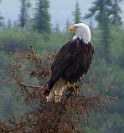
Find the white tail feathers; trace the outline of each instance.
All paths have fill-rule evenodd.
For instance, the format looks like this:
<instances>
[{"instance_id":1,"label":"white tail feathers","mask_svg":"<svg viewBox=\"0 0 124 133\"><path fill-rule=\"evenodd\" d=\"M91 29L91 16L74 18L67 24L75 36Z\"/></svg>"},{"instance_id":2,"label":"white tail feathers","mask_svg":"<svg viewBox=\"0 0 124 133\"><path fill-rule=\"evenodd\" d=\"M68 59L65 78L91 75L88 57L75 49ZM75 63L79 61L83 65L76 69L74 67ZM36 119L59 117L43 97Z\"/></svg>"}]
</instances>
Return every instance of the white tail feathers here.
<instances>
[{"instance_id":1,"label":"white tail feathers","mask_svg":"<svg viewBox=\"0 0 124 133\"><path fill-rule=\"evenodd\" d=\"M63 78L61 78L57 81L56 82L51 90L49 94L50 95L46 97L47 101L50 101L55 100L55 102L60 102L61 101L61 97L63 93L64 89L65 81Z\"/></svg>"}]
</instances>

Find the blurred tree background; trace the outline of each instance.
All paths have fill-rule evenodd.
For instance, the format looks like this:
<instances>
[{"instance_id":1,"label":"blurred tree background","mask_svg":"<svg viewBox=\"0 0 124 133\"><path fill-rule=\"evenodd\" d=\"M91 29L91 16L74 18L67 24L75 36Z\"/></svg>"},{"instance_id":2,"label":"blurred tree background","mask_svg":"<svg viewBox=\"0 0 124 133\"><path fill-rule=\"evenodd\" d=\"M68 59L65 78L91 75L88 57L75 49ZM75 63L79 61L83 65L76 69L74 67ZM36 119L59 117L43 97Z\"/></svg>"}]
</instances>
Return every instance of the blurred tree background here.
<instances>
[{"instance_id":1,"label":"blurred tree background","mask_svg":"<svg viewBox=\"0 0 124 133\"><path fill-rule=\"evenodd\" d=\"M86 77L87 80L88 75L95 74L94 87L96 93L103 90L106 90L108 95L112 97L118 96L118 101L112 100L111 101L110 107L106 114L108 118L108 122L100 122L98 128L94 128L86 125L85 129L87 133L124 133L124 105L123 107L124 99L124 83L124 63L123 59L124 51L124 24L121 20L121 10L119 6L120 0L94 0L93 5L85 16L81 16L80 8L84 6L78 4L78 0L75 6L75 9L72 14L74 22L75 23L82 21L82 19L89 19L93 18L96 23L97 21L97 27L92 26L94 25L89 25L91 29L92 35L92 41L95 47L95 51L94 60L91 69ZM20 115L27 110L31 108L24 104L23 100L17 101L13 94L14 89L16 86L14 83L10 86L3 84L3 81L6 80L9 75L9 63L11 60L10 52L12 52L16 49L21 49L25 51L27 50L30 44L32 44L34 48L40 55L44 57L46 53L50 52L54 52L56 53L61 46L70 39L72 38L72 34L65 31L63 33L59 28L59 24L56 24L56 28L51 28L51 17L49 11L50 4L48 0L36 0L36 8L34 8L34 15L29 17L28 11L31 5L28 0L20 0L20 8L19 21L12 23L10 19L7 24L4 21L4 17L0 12L0 75L0 80L1 84L0 89L0 118L6 120L10 118L14 115ZM68 18L66 28L70 25Z\"/></svg>"}]
</instances>

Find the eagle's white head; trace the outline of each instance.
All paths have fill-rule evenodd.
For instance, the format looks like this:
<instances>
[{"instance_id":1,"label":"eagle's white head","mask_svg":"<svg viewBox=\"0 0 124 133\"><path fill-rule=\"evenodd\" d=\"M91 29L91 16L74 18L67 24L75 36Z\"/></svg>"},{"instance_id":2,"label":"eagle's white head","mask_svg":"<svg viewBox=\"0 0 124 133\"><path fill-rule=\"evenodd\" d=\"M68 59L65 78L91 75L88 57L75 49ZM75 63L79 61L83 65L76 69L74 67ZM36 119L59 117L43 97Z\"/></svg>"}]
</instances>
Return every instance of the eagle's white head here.
<instances>
[{"instance_id":1,"label":"eagle's white head","mask_svg":"<svg viewBox=\"0 0 124 133\"><path fill-rule=\"evenodd\" d=\"M87 43L91 42L91 33L89 28L86 24L82 23L77 23L79 24L74 24L74 25L69 27L68 30L69 31L75 31L75 37L74 35L73 39L79 38L81 40L86 44L89 44Z\"/></svg>"}]
</instances>

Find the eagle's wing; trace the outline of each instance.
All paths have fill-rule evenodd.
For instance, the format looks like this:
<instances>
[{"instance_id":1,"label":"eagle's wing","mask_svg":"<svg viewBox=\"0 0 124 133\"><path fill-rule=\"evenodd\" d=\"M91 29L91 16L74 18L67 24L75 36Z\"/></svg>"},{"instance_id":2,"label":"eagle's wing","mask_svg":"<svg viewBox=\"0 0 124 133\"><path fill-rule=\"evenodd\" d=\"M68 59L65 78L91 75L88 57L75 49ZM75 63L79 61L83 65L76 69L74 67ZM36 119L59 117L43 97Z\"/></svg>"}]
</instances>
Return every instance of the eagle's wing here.
<instances>
[{"instance_id":1,"label":"eagle's wing","mask_svg":"<svg viewBox=\"0 0 124 133\"><path fill-rule=\"evenodd\" d=\"M59 50L59 51L55 58L51 68L52 72L49 82L48 87L49 90L51 90L55 83L61 76L64 70L70 63L74 61L75 58L77 53L78 53L78 47L77 49L78 45L76 45L80 43L79 42L78 40L73 40L68 42Z\"/></svg>"}]
</instances>

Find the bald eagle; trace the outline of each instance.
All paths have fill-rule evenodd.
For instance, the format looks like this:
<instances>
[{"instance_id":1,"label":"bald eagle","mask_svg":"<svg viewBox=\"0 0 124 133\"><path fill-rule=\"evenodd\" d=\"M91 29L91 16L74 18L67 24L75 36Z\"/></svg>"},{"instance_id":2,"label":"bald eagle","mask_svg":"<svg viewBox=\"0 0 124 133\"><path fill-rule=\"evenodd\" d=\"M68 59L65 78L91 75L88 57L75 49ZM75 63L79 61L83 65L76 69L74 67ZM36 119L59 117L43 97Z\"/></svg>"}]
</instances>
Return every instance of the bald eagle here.
<instances>
[{"instance_id":1,"label":"bald eagle","mask_svg":"<svg viewBox=\"0 0 124 133\"><path fill-rule=\"evenodd\" d=\"M76 94L78 93L77 86L76 88L76 83L80 78L81 77L87 73L89 69L93 58L94 50L93 43L92 45L91 38L91 33L89 28L86 24L82 23L77 23L79 24L74 24L74 25L69 27L68 30L69 31L73 31L75 32L75 36L69 41L64 45L62 47L57 54L55 58L51 67L52 72L48 83L48 87L44 92L45 95L47 95L47 100L50 101L54 98L55 102L59 102L61 99L62 94L64 89L65 84L66 85L68 89L73 89Z\"/></svg>"}]
</instances>

